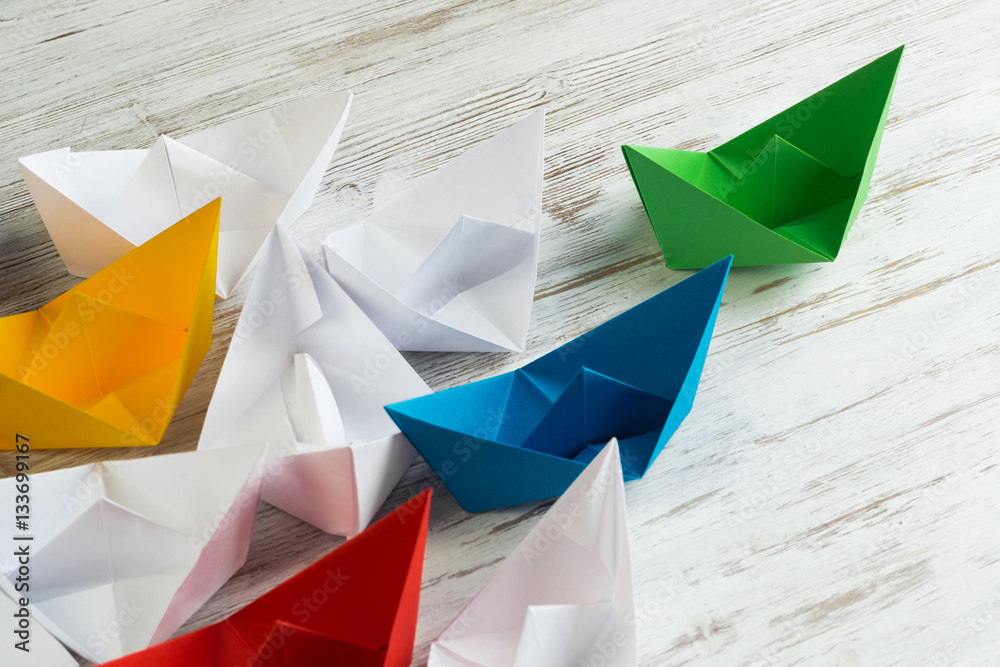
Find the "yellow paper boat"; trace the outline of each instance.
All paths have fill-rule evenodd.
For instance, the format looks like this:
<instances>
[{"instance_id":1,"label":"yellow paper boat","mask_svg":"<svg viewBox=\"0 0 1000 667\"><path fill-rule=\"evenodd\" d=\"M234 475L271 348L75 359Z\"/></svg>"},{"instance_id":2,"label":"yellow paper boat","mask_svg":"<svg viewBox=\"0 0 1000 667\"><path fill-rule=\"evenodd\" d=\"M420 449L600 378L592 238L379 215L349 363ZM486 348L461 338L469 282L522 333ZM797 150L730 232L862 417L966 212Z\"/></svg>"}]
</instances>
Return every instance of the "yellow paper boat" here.
<instances>
[{"instance_id":1,"label":"yellow paper boat","mask_svg":"<svg viewBox=\"0 0 1000 667\"><path fill-rule=\"evenodd\" d=\"M219 233L220 201L215 199L38 310L0 318L0 448L13 449L18 434L30 440L31 448L114 447L158 444L211 344Z\"/></svg>"}]
</instances>

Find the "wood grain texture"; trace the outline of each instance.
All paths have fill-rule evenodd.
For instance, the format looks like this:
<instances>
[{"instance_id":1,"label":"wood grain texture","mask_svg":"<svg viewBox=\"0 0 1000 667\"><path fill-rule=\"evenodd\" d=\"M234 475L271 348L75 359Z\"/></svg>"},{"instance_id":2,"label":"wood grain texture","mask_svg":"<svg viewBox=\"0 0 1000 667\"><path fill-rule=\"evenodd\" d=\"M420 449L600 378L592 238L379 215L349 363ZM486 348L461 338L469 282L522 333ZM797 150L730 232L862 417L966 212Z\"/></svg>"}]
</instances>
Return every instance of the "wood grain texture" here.
<instances>
[{"instance_id":1,"label":"wood grain texture","mask_svg":"<svg viewBox=\"0 0 1000 667\"><path fill-rule=\"evenodd\" d=\"M444 388L514 368L690 274L666 269L620 153L620 143L708 150L898 45L907 46L868 200L836 263L735 269L731 275L695 408L646 477L627 486L637 604L641 665L1000 665L1000 470L994 450L1000 441L998 197L994 168L1000 143L998 7L986 0L680 2L569 0L266 1L3 0L0 20L0 316L35 308L72 286L17 171L15 158L50 148L115 149L147 147L160 133L183 134L272 105L349 87L357 94L342 142L310 210L292 228L317 258L327 232L354 224L439 165L540 106L548 109L542 253L528 350L522 355L407 354L433 388ZM383 513L428 485L435 485L415 662L424 665L429 644L481 586L549 504L537 503L479 515L467 515L419 462L393 493ZM342 542L263 504L246 566L184 627L187 631L222 618ZM216 304L215 343L160 447L34 453L39 469L192 449L250 281L245 281L230 300ZM2 473L11 474L11 455L3 453Z\"/></svg>"}]
</instances>

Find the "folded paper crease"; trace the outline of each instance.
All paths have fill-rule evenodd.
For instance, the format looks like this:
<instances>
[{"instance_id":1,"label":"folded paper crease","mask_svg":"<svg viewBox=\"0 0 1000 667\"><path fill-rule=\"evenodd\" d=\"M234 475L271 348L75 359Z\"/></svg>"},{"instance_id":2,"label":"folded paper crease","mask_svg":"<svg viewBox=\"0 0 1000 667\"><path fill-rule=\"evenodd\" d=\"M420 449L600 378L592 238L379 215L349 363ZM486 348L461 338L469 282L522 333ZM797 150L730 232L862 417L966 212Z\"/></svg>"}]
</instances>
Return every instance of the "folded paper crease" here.
<instances>
[{"instance_id":1,"label":"folded paper crease","mask_svg":"<svg viewBox=\"0 0 1000 667\"><path fill-rule=\"evenodd\" d=\"M617 442L612 438L500 566L488 582L431 646L428 667L541 667L599 664L615 667L635 667L637 661L632 580L625 509L624 486ZM615 651L600 651L609 644Z\"/></svg>"},{"instance_id":2,"label":"folded paper crease","mask_svg":"<svg viewBox=\"0 0 1000 667\"><path fill-rule=\"evenodd\" d=\"M539 111L448 163L360 225L332 233L323 244L327 269L399 350L452 351L523 351L537 271L541 213L544 113Z\"/></svg>"},{"instance_id":3,"label":"folded paper crease","mask_svg":"<svg viewBox=\"0 0 1000 667\"><path fill-rule=\"evenodd\" d=\"M173 667L180 664L228 667L235 665L266 665L270 667L326 667L333 664L354 667L408 667L412 661L431 496L428 489L336 549L227 618L216 623L113 662L109 666Z\"/></svg>"},{"instance_id":4,"label":"folded paper crease","mask_svg":"<svg viewBox=\"0 0 1000 667\"><path fill-rule=\"evenodd\" d=\"M669 267L674 268L700 268L733 253L735 266L828 261L835 260L867 195L903 52L902 46L707 153L623 145L624 156Z\"/></svg>"},{"instance_id":5,"label":"folded paper crease","mask_svg":"<svg viewBox=\"0 0 1000 667\"><path fill-rule=\"evenodd\" d=\"M102 662L168 639L245 562L260 493L264 446L209 452L194 452L96 464L32 475L32 502L41 510L31 518L32 542L31 617L71 649L92 661ZM16 596L17 559L3 559L0 590ZM14 512L15 478L0 481L0 508Z\"/></svg>"},{"instance_id":6,"label":"folded paper crease","mask_svg":"<svg viewBox=\"0 0 1000 667\"><path fill-rule=\"evenodd\" d=\"M588 464L608 439L618 437L625 480L641 478L684 418L691 410L732 260L728 257L514 371L388 406L387 412L467 512L483 511L560 495Z\"/></svg>"},{"instance_id":7,"label":"folded paper crease","mask_svg":"<svg viewBox=\"0 0 1000 667\"><path fill-rule=\"evenodd\" d=\"M222 201L216 292L220 298L229 298L276 221L291 224L307 210L339 141L353 96L348 90L256 112L177 139L161 136L146 150L75 152L64 148L20 158L19 167L45 225L70 274L88 277L187 215L221 195Z\"/></svg>"},{"instance_id":8,"label":"folded paper crease","mask_svg":"<svg viewBox=\"0 0 1000 667\"><path fill-rule=\"evenodd\" d=\"M0 318L0 435L4 435L4 447L11 447L18 432L29 437L33 448L112 447L158 444L211 344L214 312L214 293L220 205L218 199L201 208L36 311Z\"/></svg>"},{"instance_id":9,"label":"folded paper crease","mask_svg":"<svg viewBox=\"0 0 1000 667\"><path fill-rule=\"evenodd\" d=\"M388 403L428 394L429 388L364 313L281 224L276 225L262 249L260 261L208 409L198 448L204 449L268 442L269 456L263 499L326 531L353 536L366 526L415 457L414 450L382 408Z\"/></svg>"}]
</instances>

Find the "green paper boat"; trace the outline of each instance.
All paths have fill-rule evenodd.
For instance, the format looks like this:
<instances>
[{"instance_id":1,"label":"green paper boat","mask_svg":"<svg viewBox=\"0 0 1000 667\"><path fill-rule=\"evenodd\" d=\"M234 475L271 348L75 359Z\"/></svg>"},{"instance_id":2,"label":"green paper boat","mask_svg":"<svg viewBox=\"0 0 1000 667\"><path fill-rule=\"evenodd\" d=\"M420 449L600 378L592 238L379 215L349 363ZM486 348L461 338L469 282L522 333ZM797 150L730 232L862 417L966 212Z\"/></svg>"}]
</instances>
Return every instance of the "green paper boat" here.
<instances>
[{"instance_id":1,"label":"green paper boat","mask_svg":"<svg viewBox=\"0 0 1000 667\"><path fill-rule=\"evenodd\" d=\"M901 46L708 153L623 145L624 156L669 268L677 269L703 268L732 253L735 266L834 261L866 197L903 52Z\"/></svg>"}]
</instances>

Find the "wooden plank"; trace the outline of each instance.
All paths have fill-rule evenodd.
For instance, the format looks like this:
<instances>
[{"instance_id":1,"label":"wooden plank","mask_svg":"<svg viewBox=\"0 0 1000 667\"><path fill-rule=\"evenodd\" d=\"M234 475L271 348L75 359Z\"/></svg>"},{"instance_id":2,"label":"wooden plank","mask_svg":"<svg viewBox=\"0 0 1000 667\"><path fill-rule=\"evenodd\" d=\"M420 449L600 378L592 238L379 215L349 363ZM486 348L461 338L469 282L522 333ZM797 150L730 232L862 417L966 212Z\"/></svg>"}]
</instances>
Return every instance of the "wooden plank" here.
<instances>
[{"instance_id":1,"label":"wooden plank","mask_svg":"<svg viewBox=\"0 0 1000 667\"><path fill-rule=\"evenodd\" d=\"M350 86L357 94L343 140L312 207L292 229L316 255L327 233L359 221L440 164L542 105L547 108L545 222L530 344L524 355L407 354L432 387L443 388L513 368L689 275L666 269L617 147L622 143L709 149L905 41L907 48L868 201L836 264L737 269L732 273L696 407L645 479L628 485L641 665L1000 665L1000 586L997 466L998 257L992 227L1000 217L995 181L1000 44L991 30L999 11L985 0L799 4L780 0L681 2L535 0L522 2L435 0L364 2L143 0L92 2L5 0L0 12L0 316L35 308L72 286L17 172L16 157L65 145L86 149L145 148L161 133L182 134L262 108ZM385 512L428 484L435 486L415 664L424 664L429 644L533 525L546 503L468 516L419 462L387 501ZM183 628L189 631L226 615L342 542L263 505L247 565ZM248 287L247 280L229 301L217 303L214 345L160 447L143 450L36 452L40 469L192 449ZM10 455L0 455L0 473L11 474Z\"/></svg>"}]
</instances>

